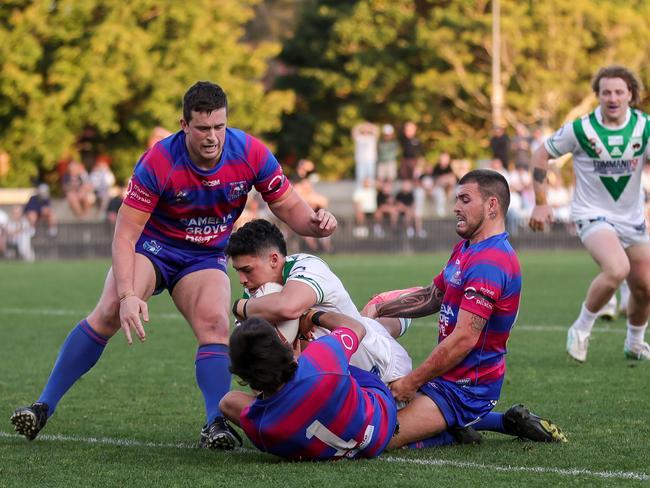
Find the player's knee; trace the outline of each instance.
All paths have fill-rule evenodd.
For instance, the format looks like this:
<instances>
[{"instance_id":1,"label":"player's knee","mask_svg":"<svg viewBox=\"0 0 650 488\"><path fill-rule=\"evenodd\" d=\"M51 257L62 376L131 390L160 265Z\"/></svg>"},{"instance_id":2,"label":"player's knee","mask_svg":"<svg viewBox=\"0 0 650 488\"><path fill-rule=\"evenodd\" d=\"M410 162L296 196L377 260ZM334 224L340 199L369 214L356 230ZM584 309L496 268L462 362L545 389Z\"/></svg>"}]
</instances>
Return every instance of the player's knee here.
<instances>
[{"instance_id":1,"label":"player's knee","mask_svg":"<svg viewBox=\"0 0 650 488\"><path fill-rule=\"evenodd\" d=\"M197 320L194 326L195 332L201 343L216 342L226 339L226 342L229 335L229 319L227 313L214 312L216 313L207 314Z\"/></svg>"},{"instance_id":2,"label":"player's knee","mask_svg":"<svg viewBox=\"0 0 650 488\"><path fill-rule=\"evenodd\" d=\"M119 303L112 304L104 303L100 303L93 312L93 316L95 317L96 321L104 325L109 326L115 326L119 327Z\"/></svg>"},{"instance_id":3,"label":"player's knee","mask_svg":"<svg viewBox=\"0 0 650 488\"><path fill-rule=\"evenodd\" d=\"M219 408L225 417L230 420L239 419L238 405L236 401L233 400L233 395L227 394L219 401Z\"/></svg>"},{"instance_id":4,"label":"player's knee","mask_svg":"<svg viewBox=\"0 0 650 488\"><path fill-rule=\"evenodd\" d=\"M630 266L628 262L623 262L613 266L608 267L602 270L607 277L612 283L613 286L619 286L628 275L630 271Z\"/></svg>"},{"instance_id":5,"label":"player's knee","mask_svg":"<svg viewBox=\"0 0 650 488\"><path fill-rule=\"evenodd\" d=\"M650 280L646 279L643 280L630 285L630 292L634 297L638 301L645 302L650 300Z\"/></svg>"}]
</instances>

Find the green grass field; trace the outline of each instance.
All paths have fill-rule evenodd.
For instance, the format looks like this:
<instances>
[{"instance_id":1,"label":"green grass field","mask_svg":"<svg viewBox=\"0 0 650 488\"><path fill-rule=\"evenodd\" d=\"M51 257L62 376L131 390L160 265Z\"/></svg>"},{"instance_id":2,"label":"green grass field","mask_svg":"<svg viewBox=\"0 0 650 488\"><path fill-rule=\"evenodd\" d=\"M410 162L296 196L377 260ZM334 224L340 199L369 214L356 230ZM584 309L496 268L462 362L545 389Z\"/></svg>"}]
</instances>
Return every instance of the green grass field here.
<instances>
[{"instance_id":1,"label":"green grass field","mask_svg":"<svg viewBox=\"0 0 650 488\"><path fill-rule=\"evenodd\" d=\"M372 461L320 463L288 463L255 451L249 442L243 451L224 453L201 450L196 447L203 418L202 400L194 379L195 340L166 294L151 299L147 342L128 347L120 334L111 341L98 365L72 388L38 439L30 443L14 435L9 419L14 408L36 400L67 333L96 303L109 262L103 261L0 263L0 487L72 486L242 486L288 487L299 486L361 487L388 486L647 486L650 482L650 429L648 419L650 366L623 359L624 320L597 323L587 364L579 365L568 360L564 350L566 329L576 316L585 290L596 269L585 252L533 252L521 254L524 284L520 314L509 343L508 370L498 411L520 401L557 422L570 438L566 445L550 445L520 442L499 434L485 433L483 445L415 451L391 451ZM446 254L411 256L333 256L328 259L360 307L375 291L428 283L446 260ZM417 320L402 341L418 364L434 345L436 318ZM236 280L232 290L240 292Z\"/></svg>"}]
</instances>

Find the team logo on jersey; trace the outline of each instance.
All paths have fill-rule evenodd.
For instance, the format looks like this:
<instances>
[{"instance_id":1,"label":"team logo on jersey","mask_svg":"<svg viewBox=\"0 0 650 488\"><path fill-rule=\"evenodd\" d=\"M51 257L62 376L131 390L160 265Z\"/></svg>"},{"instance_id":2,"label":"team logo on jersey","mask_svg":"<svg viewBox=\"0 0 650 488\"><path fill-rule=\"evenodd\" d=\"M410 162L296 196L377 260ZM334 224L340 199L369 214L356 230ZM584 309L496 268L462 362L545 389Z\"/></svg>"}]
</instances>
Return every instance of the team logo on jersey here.
<instances>
[{"instance_id":1,"label":"team logo on jersey","mask_svg":"<svg viewBox=\"0 0 650 488\"><path fill-rule=\"evenodd\" d=\"M461 284L462 272L460 269L456 269L453 274L449 280L449 282L456 285L460 285Z\"/></svg>"},{"instance_id":2,"label":"team logo on jersey","mask_svg":"<svg viewBox=\"0 0 650 488\"><path fill-rule=\"evenodd\" d=\"M188 200L188 194L189 193L184 190L179 190L174 197L174 199L176 203L180 203Z\"/></svg>"},{"instance_id":3,"label":"team logo on jersey","mask_svg":"<svg viewBox=\"0 0 650 488\"><path fill-rule=\"evenodd\" d=\"M598 155L600 155L602 151L602 149L603 148L599 147L598 142L595 138L589 138L588 141L592 148L596 153Z\"/></svg>"},{"instance_id":4,"label":"team logo on jersey","mask_svg":"<svg viewBox=\"0 0 650 488\"><path fill-rule=\"evenodd\" d=\"M143 244L143 249L148 252L152 254L157 255L162 249L162 245L158 244L156 240L152 240L150 241L145 241Z\"/></svg>"},{"instance_id":5,"label":"team logo on jersey","mask_svg":"<svg viewBox=\"0 0 650 488\"><path fill-rule=\"evenodd\" d=\"M208 187L215 187L221 184L219 179L216 180L202 180L201 183L203 186Z\"/></svg>"},{"instance_id":6,"label":"team logo on jersey","mask_svg":"<svg viewBox=\"0 0 650 488\"><path fill-rule=\"evenodd\" d=\"M280 189L282 186L286 178L284 174L280 175L277 175L273 178L272 178L267 187L267 191L272 193Z\"/></svg>"},{"instance_id":7,"label":"team logo on jersey","mask_svg":"<svg viewBox=\"0 0 650 488\"><path fill-rule=\"evenodd\" d=\"M247 184L246 181L238 181L229 183L229 190L227 196L228 200L231 201L239 198L246 195L248 192Z\"/></svg>"},{"instance_id":8,"label":"team logo on jersey","mask_svg":"<svg viewBox=\"0 0 650 488\"><path fill-rule=\"evenodd\" d=\"M608 145L611 146L619 146L623 144L624 143L624 139L622 135L611 135L609 136L608 137Z\"/></svg>"},{"instance_id":9,"label":"team logo on jersey","mask_svg":"<svg viewBox=\"0 0 650 488\"><path fill-rule=\"evenodd\" d=\"M127 190L127 198L141 202L147 204L151 204L151 194L147 190L140 186L131 178L128 183Z\"/></svg>"},{"instance_id":10,"label":"team logo on jersey","mask_svg":"<svg viewBox=\"0 0 650 488\"><path fill-rule=\"evenodd\" d=\"M622 155L622 152L619 147L614 147L614 148L610 153L612 157L618 157Z\"/></svg>"},{"instance_id":11,"label":"team logo on jersey","mask_svg":"<svg viewBox=\"0 0 650 488\"><path fill-rule=\"evenodd\" d=\"M353 338L350 335L343 333L339 335L341 342L344 348L348 350L352 350L354 346L355 342Z\"/></svg>"}]
</instances>

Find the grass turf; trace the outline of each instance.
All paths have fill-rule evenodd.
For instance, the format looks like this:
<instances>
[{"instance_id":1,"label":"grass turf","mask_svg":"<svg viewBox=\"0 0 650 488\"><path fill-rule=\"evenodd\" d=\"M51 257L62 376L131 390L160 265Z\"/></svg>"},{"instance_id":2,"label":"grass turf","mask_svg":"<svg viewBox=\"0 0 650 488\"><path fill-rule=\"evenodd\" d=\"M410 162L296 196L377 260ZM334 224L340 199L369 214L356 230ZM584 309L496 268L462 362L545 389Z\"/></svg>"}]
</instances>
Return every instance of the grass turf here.
<instances>
[{"instance_id":1,"label":"grass turf","mask_svg":"<svg viewBox=\"0 0 650 488\"><path fill-rule=\"evenodd\" d=\"M30 443L15 436L8 420L13 408L36 400L68 331L95 305L109 262L100 261L37 262L32 264L0 262L0 486L69 486L72 481L87 486L300 486L308 482L312 486L426 486L437 485L546 486L550 484L593 486L645 486L650 480L647 458L650 436L646 413L650 364L626 361L622 354L625 320L597 324L587 362L582 366L568 360L564 351L566 328L574 319L587 286L597 269L584 252L530 252L521 254L524 285L519 319L510 339L507 374L498 411L520 401L557 422L570 437L567 445L549 445L518 442L501 435L486 432L483 445L416 451L396 450L371 461L324 463L287 463L253 450L249 442L244 452L220 453L195 449L203 419L202 399L194 380L195 343L192 334L166 294L151 299L147 342L128 347L120 333L111 341L98 365L72 388L38 439ZM333 256L326 258L360 307L377 291L428 283L447 258L446 254L407 256ZM434 318L417 320L402 340L417 364L429 353L435 341ZM233 280L233 295L239 294L239 285Z\"/></svg>"}]
</instances>

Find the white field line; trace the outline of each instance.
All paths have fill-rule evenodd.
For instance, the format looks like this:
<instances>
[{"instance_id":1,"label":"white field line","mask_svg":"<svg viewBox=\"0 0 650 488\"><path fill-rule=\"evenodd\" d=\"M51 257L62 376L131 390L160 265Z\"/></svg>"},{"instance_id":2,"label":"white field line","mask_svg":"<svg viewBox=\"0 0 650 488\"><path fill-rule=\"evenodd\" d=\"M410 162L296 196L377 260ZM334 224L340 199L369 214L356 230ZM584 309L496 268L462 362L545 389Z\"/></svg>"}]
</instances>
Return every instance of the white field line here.
<instances>
[{"instance_id":1,"label":"white field line","mask_svg":"<svg viewBox=\"0 0 650 488\"><path fill-rule=\"evenodd\" d=\"M506 466L481 463L436 459L417 459L392 456L381 456L375 462L399 463L432 466L448 466L456 468L501 472L541 474L552 474L570 477L589 477L605 479L622 479L629 480L650 481L650 474L625 471L596 471L580 468L566 468L515 466ZM177 443L160 443L148 442L126 439L117 439L105 437L95 438L88 438L59 435L46 435L38 436L38 441L67 442L141 448L184 449L198 449L197 444ZM0 438L22 438L19 435L0 431ZM228 454L249 454L257 451L249 449L240 449Z\"/></svg>"},{"instance_id":2,"label":"white field line","mask_svg":"<svg viewBox=\"0 0 650 488\"><path fill-rule=\"evenodd\" d=\"M69 316L74 318L74 320L80 320L89 314L90 310L57 309L36 309L14 308L0 308L0 316L5 315L22 315L45 316ZM569 325L515 325L514 331L520 330L538 332L561 332L565 333ZM150 313L150 323L155 323L156 320L173 320L184 321L183 317L178 312L164 313ZM597 324L592 331L598 333L608 333L625 334L627 329L623 326L615 327ZM411 326L421 328L425 327L430 328L434 327L432 323L414 322Z\"/></svg>"}]
</instances>

